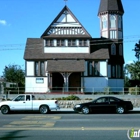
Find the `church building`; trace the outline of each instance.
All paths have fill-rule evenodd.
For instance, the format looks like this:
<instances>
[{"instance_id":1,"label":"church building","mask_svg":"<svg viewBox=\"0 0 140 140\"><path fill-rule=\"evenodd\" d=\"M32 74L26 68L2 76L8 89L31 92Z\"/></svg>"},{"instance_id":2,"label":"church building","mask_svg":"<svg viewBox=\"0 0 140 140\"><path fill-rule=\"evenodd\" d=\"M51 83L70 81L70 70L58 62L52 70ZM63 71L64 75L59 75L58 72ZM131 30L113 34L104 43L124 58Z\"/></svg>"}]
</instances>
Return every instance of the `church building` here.
<instances>
[{"instance_id":1,"label":"church building","mask_svg":"<svg viewBox=\"0 0 140 140\"><path fill-rule=\"evenodd\" d=\"M40 38L27 38L26 46L24 54L25 66L25 92L28 93L32 92L33 93L60 92L73 92L71 91L86 93L103 92L108 86L112 92L117 92L122 90L124 86L123 67L124 62L123 49L123 17L124 11L123 6L121 0L101 0L98 13L100 28L99 30L100 34L100 38L93 38L83 26L78 19L66 5L64 7L50 25L43 33Z\"/></svg>"}]
</instances>

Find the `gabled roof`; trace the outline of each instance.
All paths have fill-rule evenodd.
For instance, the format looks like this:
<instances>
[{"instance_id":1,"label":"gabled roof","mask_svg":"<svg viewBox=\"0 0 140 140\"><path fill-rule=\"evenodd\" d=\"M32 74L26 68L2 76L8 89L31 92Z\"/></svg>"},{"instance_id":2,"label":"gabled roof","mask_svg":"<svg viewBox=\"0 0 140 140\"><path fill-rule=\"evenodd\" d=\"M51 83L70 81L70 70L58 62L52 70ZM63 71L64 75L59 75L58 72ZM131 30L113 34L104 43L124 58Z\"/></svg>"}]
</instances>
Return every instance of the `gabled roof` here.
<instances>
[{"instance_id":1,"label":"gabled roof","mask_svg":"<svg viewBox=\"0 0 140 140\"><path fill-rule=\"evenodd\" d=\"M50 25L41 36L41 38L43 38L47 36L52 36L53 34L53 28L58 27L62 29L65 28L77 28L75 27L79 28L77 27L81 28L80 31L81 29L81 34L78 34L80 33L73 35L73 34L70 36L81 35L82 38L83 36L89 38L91 38L91 36L86 30L83 26L78 20L75 16L67 6L65 6L55 19L53 21ZM57 36L62 36L58 34ZM64 36L66 36L65 33ZM52 30L52 35L51 33ZM55 35L56 37L56 34Z\"/></svg>"},{"instance_id":2,"label":"gabled roof","mask_svg":"<svg viewBox=\"0 0 140 140\"><path fill-rule=\"evenodd\" d=\"M123 14L124 12L123 6L121 0L101 0L99 9L98 14L98 15L104 12L117 12Z\"/></svg>"},{"instance_id":3,"label":"gabled roof","mask_svg":"<svg viewBox=\"0 0 140 140\"><path fill-rule=\"evenodd\" d=\"M61 60L65 60L72 59L70 60L77 59L91 59L106 60L110 58L109 53L109 52L108 48L100 48L97 50L91 53L44 53L44 40L39 38L28 38L26 44L26 46L24 54L24 59L27 60L50 60L48 59L52 60L55 59Z\"/></svg>"}]
</instances>

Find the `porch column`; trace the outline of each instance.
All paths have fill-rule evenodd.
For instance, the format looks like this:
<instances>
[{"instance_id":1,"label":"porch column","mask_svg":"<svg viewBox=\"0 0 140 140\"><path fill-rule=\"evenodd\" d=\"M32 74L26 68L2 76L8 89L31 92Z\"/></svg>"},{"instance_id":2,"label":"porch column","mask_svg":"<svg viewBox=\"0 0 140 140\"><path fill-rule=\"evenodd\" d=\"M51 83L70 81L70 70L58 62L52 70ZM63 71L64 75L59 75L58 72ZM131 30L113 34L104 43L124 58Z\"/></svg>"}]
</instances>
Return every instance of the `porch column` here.
<instances>
[{"instance_id":1,"label":"porch column","mask_svg":"<svg viewBox=\"0 0 140 140\"><path fill-rule=\"evenodd\" d=\"M64 91L68 92L69 81L69 77L71 73L65 72L63 73L61 73L64 79Z\"/></svg>"}]
</instances>

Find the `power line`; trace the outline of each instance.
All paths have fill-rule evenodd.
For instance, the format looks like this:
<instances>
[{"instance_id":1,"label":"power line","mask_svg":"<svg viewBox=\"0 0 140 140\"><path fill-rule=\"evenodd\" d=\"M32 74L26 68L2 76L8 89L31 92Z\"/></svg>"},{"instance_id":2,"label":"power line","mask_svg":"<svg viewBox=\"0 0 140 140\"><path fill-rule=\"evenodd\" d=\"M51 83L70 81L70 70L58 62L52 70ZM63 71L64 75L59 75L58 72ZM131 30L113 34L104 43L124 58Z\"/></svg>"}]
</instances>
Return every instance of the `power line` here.
<instances>
[{"instance_id":1,"label":"power line","mask_svg":"<svg viewBox=\"0 0 140 140\"><path fill-rule=\"evenodd\" d=\"M38 43L34 44L36 43L29 45L23 43L21 44L4 44L0 45L0 51L4 50L2 51L9 50L25 50L25 45L26 47L29 46L31 47L29 48L27 49L36 49L34 48L36 47L32 47L30 46L39 45L43 45L43 43ZM111 44L114 42L112 41L111 40L107 38L108 39L99 39L101 38L93 40L90 41L90 45L98 45ZM136 42L140 39L134 40L130 40L131 37L131 39L134 38L132 39L136 38L136 36L127 36L127 39L125 39L122 41L117 41L117 43L125 43L132 42ZM43 49L41 48L36 48L37 49ZM137 37L139 37L140 37L138 34ZM21 47L24 46L24 48ZM53 46L56 47L58 46Z\"/></svg>"}]
</instances>

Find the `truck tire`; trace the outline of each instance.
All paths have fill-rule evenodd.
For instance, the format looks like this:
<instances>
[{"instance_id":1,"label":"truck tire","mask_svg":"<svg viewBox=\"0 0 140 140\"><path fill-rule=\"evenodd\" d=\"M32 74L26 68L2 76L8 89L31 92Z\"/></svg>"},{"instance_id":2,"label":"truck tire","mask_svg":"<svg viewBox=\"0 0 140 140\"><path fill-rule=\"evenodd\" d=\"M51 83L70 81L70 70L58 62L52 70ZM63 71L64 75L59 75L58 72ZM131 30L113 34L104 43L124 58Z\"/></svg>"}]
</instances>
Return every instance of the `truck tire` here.
<instances>
[{"instance_id":1,"label":"truck tire","mask_svg":"<svg viewBox=\"0 0 140 140\"><path fill-rule=\"evenodd\" d=\"M8 114L10 111L8 106L5 105L1 107L1 113L4 114Z\"/></svg>"},{"instance_id":2,"label":"truck tire","mask_svg":"<svg viewBox=\"0 0 140 140\"><path fill-rule=\"evenodd\" d=\"M39 110L41 114L46 114L50 111L49 110L48 106L44 105L42 105Z\"/></svg>"}]
</instances>

